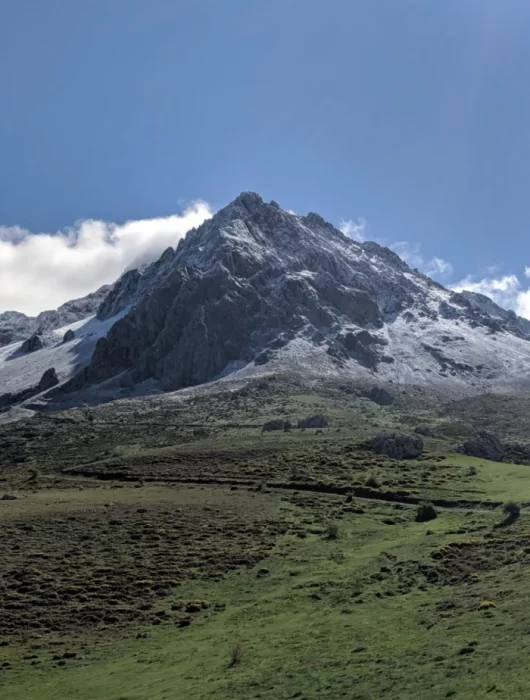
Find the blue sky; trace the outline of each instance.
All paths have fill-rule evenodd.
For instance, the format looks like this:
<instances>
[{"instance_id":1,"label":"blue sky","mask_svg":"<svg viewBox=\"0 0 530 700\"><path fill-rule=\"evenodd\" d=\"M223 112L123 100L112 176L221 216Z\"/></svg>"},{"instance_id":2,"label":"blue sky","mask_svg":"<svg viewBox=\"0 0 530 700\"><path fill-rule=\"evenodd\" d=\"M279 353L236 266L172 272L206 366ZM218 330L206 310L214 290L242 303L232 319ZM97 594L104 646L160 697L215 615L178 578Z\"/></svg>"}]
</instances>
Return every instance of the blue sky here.
<instances>
[{"instance_id":1,"label":"blue sky","mask_svg":"<svg viewBox=\"0 0 530 700\"><path fill-rule=\"evenodd\" d=\"M201 198L214 210L248 189L298 212L316 211L332 222L365 219L367 236L397 246L410 260L428 269L435 257L451 265L433 272L450 285L470 276L487 292L493 283L508 279L505 303L512 306L526 289L528 197L530 166L530 91L527 74L530 63L530 4L525 0L325 0L151 0L91 0L83 3L60 0L0 0L0 226L4 226L4 262L30 231L53 233L87 219L114 222L163 218L181 211L183 205ZM67 289L44 298L41 304L58 300ZM18 290L8 300L21 301ZM0 297L0 312L9 301Z\"/></svg>"}]
</instances>

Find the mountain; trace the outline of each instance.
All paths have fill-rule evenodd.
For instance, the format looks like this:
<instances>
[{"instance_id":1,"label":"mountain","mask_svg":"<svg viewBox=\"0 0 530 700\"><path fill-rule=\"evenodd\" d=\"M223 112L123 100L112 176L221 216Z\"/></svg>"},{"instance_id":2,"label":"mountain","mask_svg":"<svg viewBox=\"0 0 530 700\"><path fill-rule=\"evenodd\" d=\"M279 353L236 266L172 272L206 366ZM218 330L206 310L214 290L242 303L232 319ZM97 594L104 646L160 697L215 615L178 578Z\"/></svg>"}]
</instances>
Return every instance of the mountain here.
<instances>
[{"instance_id":1,"label":"mountain","mask_svg":"<svg viewBox=\"0 0 530 700\"><path fill-rule=\"evenodd\" d=\"M25 340L34 334L40 332L48 332L76 322L95 314L111 289L111 285L106 285L80 299L73 300L65 303L56 310L45 311L34 317L29 317L22 313L15 311L8 311L0 314L0 347Z\"/></svg>"},{"instance_id":2,"label":"mountain","mask_svg":"<svg viewBox=\"0 0 530 700\"><path fill-rule=\"evenodd\" d=\"M100 307L98 317L104 320L130 305L130 311L111 328L107 336L98 341L90 364L62 387L61 392L79 391L104 382L130 388L147 381L166 391L197 385L237 371L239 377L275 371L296 371L312 376L346 376L384 383L416 384L474 393L519 381L530 369L530 323L477 294L451 292L418 271L410 269L394 252L373 242L356 243L313 212L304 217L282 210L276 202L265 203L256 193L244 193L200 227L189 232L175 250L169 248L158 261L142 271L130 271L119 280Z\"/></svg>"},{"instance_id":3,"label":"mountain","mask_svg":"<svg viewBox=\"0 0 530 700\"><path fill-rule=\"evenodd\" d=\"M19 341L39 329L45 341L29 354L16 342L0 350L0 406L35 405L35 398L51 407L182 389L223 378L242 379L277 373L294 373L306 378L335 377L381 386L418 386L434 392L464 396L526 385L530 369L530 322L502 309L486 297L468 292L454 293L409 266L392 251L374 242L356 243L313 212L304 217L281 209L276 202L265 203L258 194L244 193L218 213L145 268L128 271L111 287L32 319L11 312L0 317L4 326ZM42 393L42 375L54 367L59 385ZM65 344L62 336L68 328L75 329L75 339ZM71 326L71 318L85 318Z\"/></svg>"}]
</instances>

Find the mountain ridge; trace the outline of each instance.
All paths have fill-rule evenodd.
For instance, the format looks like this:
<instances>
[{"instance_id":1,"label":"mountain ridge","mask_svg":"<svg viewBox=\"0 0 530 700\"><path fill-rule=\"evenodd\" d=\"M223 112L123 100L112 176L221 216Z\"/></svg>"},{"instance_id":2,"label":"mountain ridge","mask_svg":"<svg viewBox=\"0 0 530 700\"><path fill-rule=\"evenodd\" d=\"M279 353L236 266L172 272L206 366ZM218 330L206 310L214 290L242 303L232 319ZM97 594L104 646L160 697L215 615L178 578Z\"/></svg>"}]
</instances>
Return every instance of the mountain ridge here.
<instances>
[{"instance_id":1,"label":"mountain ridge","mask_svg":"<svg viewBox=\"0 0 530 700\"><path fill-rule=\"evenodd\" d=\"M21 312L10 310L0 313L0 347L19 341L23 341L35 333L51 331L84 319L96 313L104 300L112 289L112 285L104 285L94 292L90 293L84 297L65 302L55 310L46 310L33 317L27 315Z\"/></svg>"},{"instance_id":2,"label":"mountain ridge","mask_svg":"<svg viewBox=\"0 0 530 700\"><path fill-rule=\"evenodd\" d=\"M38 317L52 329L47 346L25 357L15 342L0 351L0 391L22 396L27 386L38 386L43 372L56 367L60 384L37 398L43 408L178 390L220 380L246 380L266 374L293 373L309 379L336 377L380 386L423 387L430 391L462 396L527 386L530 373L530 323L475 292L453 292L419 271L411 269L395 252L375 242L355 242L314 212L303 216L283 210L275 201L266 204L256 193L243 193L146 267L126 271L115 284ZM64 346L58 322L92 311L75 325L79 338Z\"/></svg>"},{"instance_id":3,"label":"mountain ridge","mask_svg":"<svg viewBox=\"0 0 530 700\"><path fill-rule=\"evenodd\" d=\"M374 242L356 243L317 214L299 215L282 210L274 200L267 204L256 193L244 193L180 241L176 249L169 249L140 274L127 273L117 283L102 306L102 316L118 312L126 302L132 308L97 344L90 364L58 391L75 391L120 377L119 383L133 385L154 380L162 390L169 391L204 383L235 370L251 374L275 367L299 365L303 371L333 373L375 378L382 382L459 385L460 389L477 391L512 378L521 368L530 369L530 322L472 292L454 293L406 264L396 253ZM502 336L507 358L498 358L498 337ZM319 358L306 361L300 356L316 352Z\"/></svg>"}]
</instances>

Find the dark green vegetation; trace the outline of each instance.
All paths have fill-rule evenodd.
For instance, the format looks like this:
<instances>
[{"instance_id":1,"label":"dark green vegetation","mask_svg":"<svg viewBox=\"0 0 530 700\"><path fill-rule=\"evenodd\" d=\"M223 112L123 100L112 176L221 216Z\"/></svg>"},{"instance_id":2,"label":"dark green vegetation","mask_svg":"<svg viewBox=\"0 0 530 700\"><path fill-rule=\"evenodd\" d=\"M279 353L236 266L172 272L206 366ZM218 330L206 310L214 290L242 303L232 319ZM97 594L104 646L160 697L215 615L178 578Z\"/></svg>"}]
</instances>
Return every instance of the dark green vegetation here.
<instances>
[{"instance_id":1,"label":"dark green vegetation","mask_svg":"<svg viewBox=\"0 0 530 700\"><path fill-rule=\"evenodd\" d=\"M11 700L103 699L120 700L290 698L321 699L526 697L530 684L527 662L530 555L530 525L525 506L530 500L530 466L479 460L454 452L475 425L492 430L496 416L480 409L488 399L481 398L459 418L460 403L435 407L425 395L398 395L393 405L378 406L349 386L308 387L275 379L206 396L194 391L186 400L168 397L118 403L41 417L0 428L0 492L17 498L0 502L0 694ZM378 432L411 433L419 426L428 427L423 456L413 460L394 460L361 447ZM299 420L324 415L328 426L298 429ZM290 430L262 431L263 424L275 420L290 421ZM519 440L517 431L504 436Z\"/></svg>"}]
</instances>

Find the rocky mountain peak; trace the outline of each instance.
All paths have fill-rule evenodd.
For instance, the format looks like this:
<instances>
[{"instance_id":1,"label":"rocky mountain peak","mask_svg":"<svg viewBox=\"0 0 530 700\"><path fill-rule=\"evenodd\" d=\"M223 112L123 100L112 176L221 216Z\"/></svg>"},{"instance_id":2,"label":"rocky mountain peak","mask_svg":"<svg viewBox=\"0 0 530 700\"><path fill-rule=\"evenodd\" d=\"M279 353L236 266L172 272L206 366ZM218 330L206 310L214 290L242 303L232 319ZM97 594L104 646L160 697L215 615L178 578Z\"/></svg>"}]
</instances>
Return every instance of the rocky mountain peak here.
<instances>
[{"instance_id":1,"label":"rocky mountain peak","mask_svg":"<svg viewBox=\"0 0 530 700\"><path fill-rule=\"evenodd\" d=\"M87 390L95 401L133 392L175 390L234 375L240 378L292 372L307 378L336 377L375 385L417 385L462 396L504 386L521 386L530 374L530 323L478 294L450 291L417 270L413 270L391 250L373 242L355 242L314 212L304 216L283 210L276 202L267 203L256 193L244 192L237 198L146 267L126 271L112 288L65 306L58 316L41 315L38 323L64 323L66 312L77 315L98 307L97 317L83 326L69 339L45 333L43 347L12 361L13 350L5 349L3 371L10 381L8 404L27 394L20 382L11 382L10 367L40 368L40 376L32 378L31 391L34 396L42 371L55 366L60 383L46 394L70 402L85 400ZM24 340L43 329L27 325L26 316L3 314L12 327L24 328Z\"/></svg>"},{"instance_id":2,"label":"rocky mountain peak","mask_svg":"<svg viewBox=\"0 0 530 700\"><path fill-rule=\"evenodd\" d=\"M131 386L148 380L167 390L203 383L235 370L249 373L289 367L309 372L365 377L376 376L379 381L451 384L473 390L502 375L503 362L495 351L499 333L513 352L509 363L523 355L530 362L529 323L475 296L457 295L407 265L396 253L373 242L356 243L317 214L298 215L281 209L276 202L267 203L257 194L246 191L204 224L188 233L175 250L170 249L142 272L129 271L121 278L100 308L99 317L108 317L126 306L130 309L97 344L91 363L65 387L69 391L117 378Z\"/></svg>"}]
</instances>

